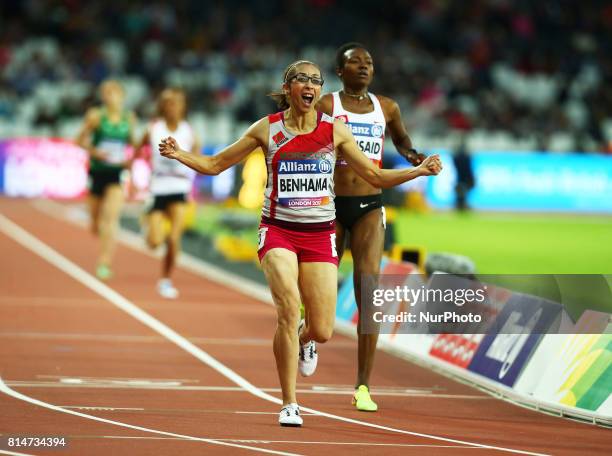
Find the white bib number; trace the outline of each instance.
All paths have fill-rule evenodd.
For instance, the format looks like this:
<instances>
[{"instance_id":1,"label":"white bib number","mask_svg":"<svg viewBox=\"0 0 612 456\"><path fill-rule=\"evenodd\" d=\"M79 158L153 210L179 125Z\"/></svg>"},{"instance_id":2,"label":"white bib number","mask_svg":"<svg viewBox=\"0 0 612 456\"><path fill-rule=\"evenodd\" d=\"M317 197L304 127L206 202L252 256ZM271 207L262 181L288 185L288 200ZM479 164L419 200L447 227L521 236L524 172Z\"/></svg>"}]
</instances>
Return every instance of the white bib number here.
<instances>
[{"instance_id":1,"label":"white bib number","mask_svg":"<svg viewBox=\"0 0 612 456\"><path fill-rule=\"evenodd\" d=\"M103 140L98 144L97 149L101 150L105 155L105 161L112 164L122 164L125 160L125 156L126 148L125 143L119 141L107 140Z\"/></svg>"},{"instance_id":2,"label":"white bib number","mask_svg":"<svg viewBox=\"0 0 612 456\"><path fill-rule=\"evenodd\" d=\"M331 181L333 174L333 165L329 160L325 159L317 160L310 159L308 160L289 160L279 162L277 185L279 201L281 205L288 207L311 207L323 205L328 203L331 190Z\"/></svg>"}]
</instances>

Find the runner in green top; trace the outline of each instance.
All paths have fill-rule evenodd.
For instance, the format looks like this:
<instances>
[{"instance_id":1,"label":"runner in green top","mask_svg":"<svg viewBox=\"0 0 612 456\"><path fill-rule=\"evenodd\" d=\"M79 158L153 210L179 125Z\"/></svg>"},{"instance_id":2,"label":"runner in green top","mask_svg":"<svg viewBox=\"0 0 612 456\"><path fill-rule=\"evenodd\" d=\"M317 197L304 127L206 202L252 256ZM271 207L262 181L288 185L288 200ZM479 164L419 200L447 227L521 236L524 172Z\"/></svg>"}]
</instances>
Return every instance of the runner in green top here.
<instances>
[{"instance_id":1,"label":"runner in green top","mask_svg":"<svg viewBox=\"0 0 612 456\"><path fill-rule=\"evenodd\" d=\"M133 133L136 119L133 113L124 110L124 89L118 81L108 80L102 83L100 90L103 106L92 108L86 113L84 124L77 138L77 144L87 150L90 156L90 167L89 202L92 232L101 238L101 251L97 264L96 273L99 278L105 280L110 278L112 274L110 267L112 258L118 221L124 198L123 190L121 186L121 172L131 165L125 151L128 145L134 145Z\"/></svg>"},{"instance_id":2,"label":"runner in green top","mask_svg":"<svg viewBox=\"0 0 612 456\"><path fill-rule=\"evenodd\" d=\"M105 156L98 158L94 155L91 156L90 165L90 170L99 171L123 169L126 158L125 153L127 145L130 143L131 127L129 114L125 111L122 112L119 122L115 123L111 121L108 110L104 106L100 110L100 123L93 133L92 142L92 146L105 154Z\"/></svg>"}]
</instances>

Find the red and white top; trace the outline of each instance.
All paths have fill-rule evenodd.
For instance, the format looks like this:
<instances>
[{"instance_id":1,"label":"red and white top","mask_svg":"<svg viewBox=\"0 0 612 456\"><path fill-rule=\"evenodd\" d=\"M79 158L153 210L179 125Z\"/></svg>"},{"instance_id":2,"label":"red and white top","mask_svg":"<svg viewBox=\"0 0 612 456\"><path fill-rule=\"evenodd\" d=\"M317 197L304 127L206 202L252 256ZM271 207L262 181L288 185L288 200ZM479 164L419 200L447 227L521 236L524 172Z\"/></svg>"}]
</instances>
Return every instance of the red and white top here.
<instances>
[{"instance_id":1,"label":"red and white top","mask_svg":"<svg viewBox=\"0 0 612 456\"><path fill-rule=\"evenodd\" d=\"M382 162L384 147L384 136L386 124L384 113L377 97L371 93L367 94L372 102L374 107L372 112L362 114L358 114L345 110L342 104L339 96L339 92L332 92L333 108L333 117L344 121L351 131L359 147L366 156L378 167L382 167ZM347 165L346 161L339 159L337 163L338 166Z\"/></svg>"},{"instance_id":2,"label":"red and white top","mask_svg":"<svg viewBox=\"0 0 612 456\"><path fill-rule=\"evenodd\" d=\"M263 217L274 220L298 223L321 223L335 220L334 191L333 177L336 158L333 135L333 118L318 112L317 125L311 133L299 135L293 134L285 128L283 111L268 116L270 125L266 162L268 174L264 205L262 211Z\"/></svg>"}]
</instances>

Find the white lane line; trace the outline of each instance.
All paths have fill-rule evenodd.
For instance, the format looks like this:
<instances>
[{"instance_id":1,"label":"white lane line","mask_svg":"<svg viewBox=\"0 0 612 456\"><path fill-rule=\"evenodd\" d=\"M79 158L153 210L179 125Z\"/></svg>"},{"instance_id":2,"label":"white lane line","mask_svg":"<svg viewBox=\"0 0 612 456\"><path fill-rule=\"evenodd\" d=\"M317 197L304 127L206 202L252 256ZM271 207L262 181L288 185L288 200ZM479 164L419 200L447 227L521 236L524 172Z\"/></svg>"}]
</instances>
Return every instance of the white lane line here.
<instances>
[{"instance_id":1,"label":"white lane line","mask_svg":"<svg viewBox=\"0 0 612 456\"><path fill-rule=\"evenodd\" d=\"M261 415L277 415L277 412L273 412L255 411L233 411L229 413L238 414ZM318 416L317 414L311 413L302 413L300 410L300 415L303 416Z\"/></svg>"},{"instance_id":2,"label":"white lane line","mask_svg":"<svg viewBox=\"0 0 612 456\"><path fill-rule=\"evenodd\" d=\"M23 453L9 451L7 450L1 450L0 448L0 455L19 456L35 456L35 455Z\"/></svg>"},{"instance_id":3,"label":"white lane line","mask_svg":"<svg viewBox=\"0 0 612 456\"><path fill-rule=\"evenodd\" d=\"M0 377L0 392L8 395L16 399L24 401L41 407L87 419L130 429L172 437L179 438L185 440L198 441L217 445L234 447L271 454L295 456L295 453L289 453L271 450L212 439L180 434L139 426L99 417L67 409L32 398L9 388Z\"/></svg>"},{"instance_id":4,"label":"white lane line","mask_svg":"<svg viewBox=\"0 0 612 456\"><path fill-rule=\"evenodd\" d=\"M6 384L12 387L29 388L58 388L81 389L112 389L143 390L178 391L201 391L224 392L246 392L243 387L233 386L167 386L151 383L147 384L141 383L134 383L130 384L121 382L114 383L95 383L59 382L42 382L20 381L7 381ZM266 388L261 391L279 392L280 388Z\"/></svg>"},{"instance_id":5,"label":"white lane line","mask_svg":"<svg viewBox=\"0 0 612 456\"><path fill-rule=\"evenodd\" d=\"M13 380L5 382L10 386L25 388L67 388L96 389L127 389L150 390L179 391L205 391L228 392L246 392L243 387L221 386L197 386L181 385L143 380L139 381L91 382L83 382L78 379L63 379L58 382L49 382L19 381ZM486 400L496 400L491 396L468 395L461 395L415 392L383 392L376 391L376 396L406 397L436 399ZM328 389L324 390L297 388L296 392L300 394L349 396L353 393L343 389L335 390ZM280 388L259 388L262 392L271 393L281 393Z\"/></svg>"},{"instance_id":6,"label":"white lane line","mask_svg":"<svg viewBox=\"0 0 612 456\"><path fill-rule=\"evenodd\" d=\"M61 405L57 406L59 407L69 409L81 410L96 411L146 411L146 409L142 408L118 407L96 406L79 406Z\"/></svg>"},{"instance_id":7,"label":"white lane line","mask_svg":"<svg viewBox=\"0 0 612 456\"><path fill-rule=\"evenodd\" d=\"M215 439L215 440L239 443L266 444L292 444L317 445L359 446L390 447L412 447L439 448L458 449L462 450L467 449L483 449L479 447L475 447L451 445L412 444L396 443L353 442L316 441L282 440L266 440L238 439ZM143 437L121 436L101 436L102 438L113 439L130 439L163 440L179 440L175 438L161 437Z\"/></svg>"},{"instance_id":8,"label":"white lane line","mask_svg":"<svg viewBox=\"0 0 612 456\"><path fill-rule=\"evenodd\" d=\"M278 415L278 412L248 411L222 410L217 409L213 410L201 409L178 409L174 408L170 409L164 408L140 408L118 407L92 406L66 405L60 405L57 407L74 410L103 411L126 411L153 412L157 413L170 412L195 413L210 413L219 414L223 413L230 414L242 414L265 415ZM302 416L317 416L317 415L310 413L301 413ZM4 383L9 387L8 382ZM228 440L226 439L215 439L218 440Z\"/></svg>"},{"instance_id":9,"label":"white lane line","mask_svg":"<svg viewBox=\"0 0 612 456\"><path fill-rule=\"evenodd\" d=\"M29 250L33 252L106 299L117 307L165 337L172 342L253 395L276 404L283 405L281 400L263 391L192 343L172 329L150 315L68 259L4 216L0 213L0 230ZM476 443L399 429L344 417L301 406L302 411L314 413L331 419L353 424L397 433L464 445L473 446L506 452L539 456L543 454L508 448Z\"/></svg>"},{"instance_id":10,"label":"white lane line","mask_svg":"<svg viewBox=\"0 0 612 456\"><path fill-rule=\"evenodd\" d=\"M82 383L65 381L63 382L36 382L11 380L6 382L8 386L18 386L22 388L66 388L95 389L132 389L145 390L176 391L241 392L248 393L245 389L239 386L207 386L167 385L141 382L125 383ZM455 399L481 401L484 400L495 400L495 398L486 396L472 396L465 394L442 394L420 393L386 393L377 391L376 396L409 397L435 399ZM347 392L343 390L334 391L330 390L322 391L298 388L294 391L299 394L322 394L328 396L347 396ZM268 393L281 393L281 388L258 388L262 391Z\"/></svg>"},{"instance_id":11,"label":"white lane line","mask_svg":"<svg viewBox=\"0 0 612 456\"><path fill-rule=\"evenodd\" d=\"M7 450L1 450L0 448L0 455L19 456L35 456L35 455L23 453L9 451Z\"/></svg>"},{"instance_id":12,"label":"white lane line","mask_svg":"<svg viewBox=\"0 0 612 456\"><path fill-rule=\"evenodd\" d=\"M91 377L87 376L71 377L56 375L38 374L35 378L46 379L50 379L59 382L68 380L75 381L79 383L93 383L97 382L114 383L124 382L129 383L136 381L146 381L150 383L156 383L154 382L165 383L172 382L177 384L194 383L199 383L199 379L164 378L153 378L131 377Z\"/></svg>"}]
</instances>

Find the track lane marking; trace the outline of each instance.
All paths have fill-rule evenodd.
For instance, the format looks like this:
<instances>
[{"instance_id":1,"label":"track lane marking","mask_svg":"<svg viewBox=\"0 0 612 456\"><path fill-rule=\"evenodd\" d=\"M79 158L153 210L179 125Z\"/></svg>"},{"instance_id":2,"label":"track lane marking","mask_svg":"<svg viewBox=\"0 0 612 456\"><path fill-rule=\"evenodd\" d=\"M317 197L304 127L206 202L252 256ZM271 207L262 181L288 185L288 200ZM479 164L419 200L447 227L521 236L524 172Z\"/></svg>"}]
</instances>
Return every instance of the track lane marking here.
<instances>
[{"instance_id":1,"label":"track lane marking","mask_svg":"<svg viewBox=\"0 0 612 456\"><path fill-rule=\"evenodd\" d=\"M238 386L217 386L195 385L185 385L175 382L156 380L144 380L140 379L115 381L84 381L80 379L65 378L57 382L49 381L29 381L11 380L6 382L8 386L27 388L55 388L108 389L125 389L179 391L205 391L228 392L248 392ZM407 391L389 392L376 390L377 396L406 397L418 398L439 399L484 400L495 400L488 396L447 394L431 392L415 392ZM338 395L346 397L352 395L352 390L339 388L320 390L314 387L308 388L299 388L295 391L300 394L323 395ZM281 389L277 387L264 388L258 388L265 393L280 393Z\"/></svg>"},{"instance_id":2,"label":"track lane marking","mask_svg":"<svg viewBox=\"0 0 612 456\"><path fill-rule=\"evenodd\" d=\"M44 259L85 286L103 297L118 308L165 337L190 354L253 395L260 398L282 406L281 400L259 389L244 378L192 343L184 337L134 304L126 298L99 280L30 233L0 213L0 230L27 249ZM436 440L467 446L472 446L505 452L537 456L544 456L545 454L483 444L410 431L344 417L306 407L300 407L301 410L309 412L335 420L366 427L378 429L401 434Z\"/></svg>"},{"instance_id":3,"label":"track lane marking","mask_svg":"<svg viewBox=\"0 0 612 456\"><path fill-rule=\"evenodd\" d=\"M218 440L198 437L180 434L139 426L99 417L71 410L42 401L25 395L14 390L7 386L3 379L0 376L0 392L19 400L48 409L107 424L155 434L178 438L184 440L197 441L224 446L228 446L271 454L287 456L295 456L297 453L289 453L280 451L276 451Z\"/></svg>"},{"instance_id":4,"label":"track lane marking","mask_svg":"<svg viewBox=\"0 0 612 456\"><path fill-rule=\"evenodd\" d=\"M417 444L391 443L359 442L344 442L320 441L279 440L259 439L225 439L214 439L216 440L242 443L265 444L292 444L315 445L359 446L399 447L420 447L429 448L466 449L483 449L479 447L471 447L452 445L439 445ZM164 437L142 437L120 436L99 436L110 439L136 439L159 440L177 440L176 438Z\"/></svg>"},{"instance_id":5,"label":"track lane marking","mask_svg":"<svg viewBox=\"0 0 612 456\"><path fill-rule=\"evenodd\" d=\"M35 456L35 455L23 453L9 451L7 450L1 450L0 448L0 455L19 456Z\"/></svg>"}]
</instances>

